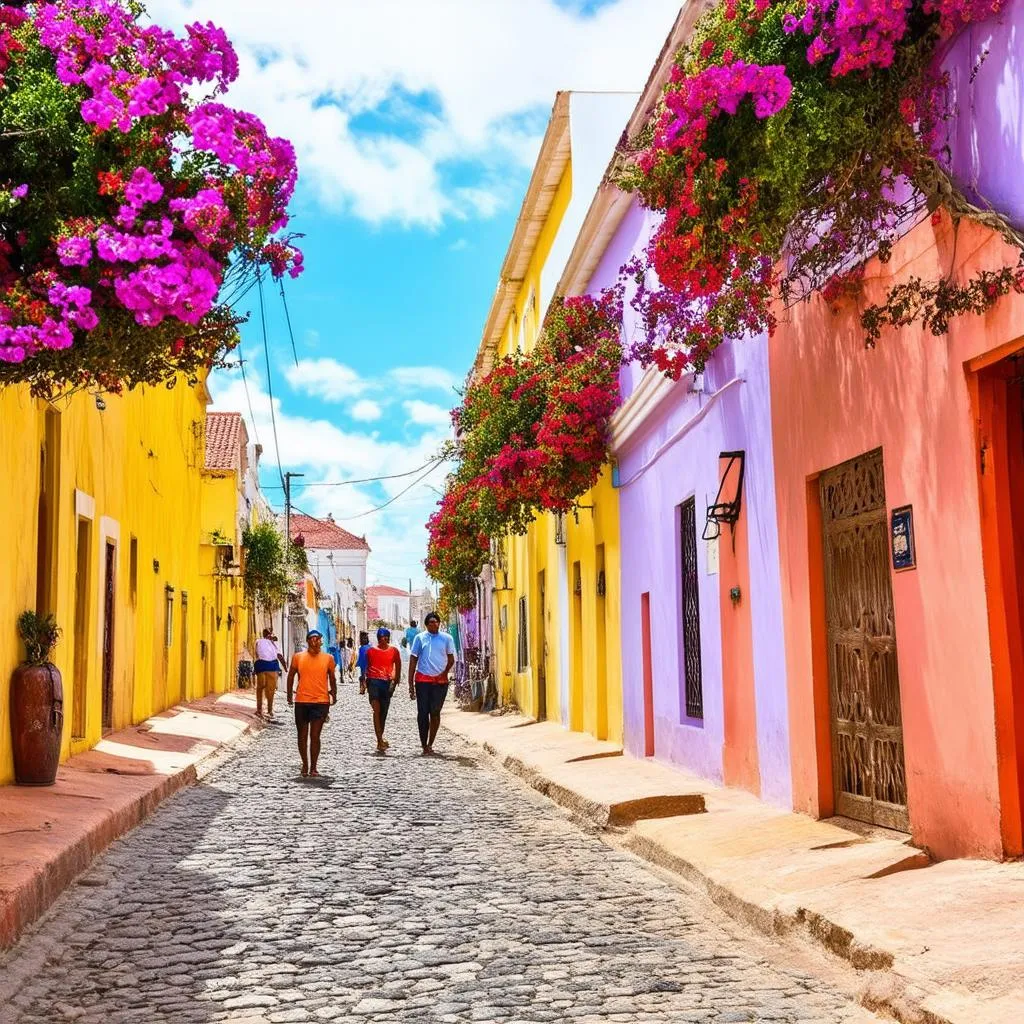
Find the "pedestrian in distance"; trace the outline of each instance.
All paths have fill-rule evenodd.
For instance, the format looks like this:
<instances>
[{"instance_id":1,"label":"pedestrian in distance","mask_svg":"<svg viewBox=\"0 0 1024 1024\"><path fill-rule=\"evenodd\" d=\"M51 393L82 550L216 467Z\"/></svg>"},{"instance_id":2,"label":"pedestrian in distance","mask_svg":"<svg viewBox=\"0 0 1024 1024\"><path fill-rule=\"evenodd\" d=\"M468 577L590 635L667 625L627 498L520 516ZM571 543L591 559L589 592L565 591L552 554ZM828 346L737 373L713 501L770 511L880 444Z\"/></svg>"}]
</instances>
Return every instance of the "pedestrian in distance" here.
<instances>
[{"instance_id":1,"label":"pedestrian in distance","mask_svg":"<svg viewBox=\"0 0 1024 1024\"><path fill-rule=\"evenodd\" d=\"M434 753L433 746L440 723L441 711L447 695L449 683L448 674L455 661L455 645L451 635L440 630L441 621L437 612L430 612L425 618L426 631L416 635L412 643L408 680L410 699L417 702L418 726L423 755L430 756Z\"/></svg>"},{"instance_id":2,"label":"pedestrian in distance","mask_svg":"<svg viewBox=\"0 0 1024 1024\"><path fill-rule=\"evenodd\" d=\"M306 636L307 650L292 657L287 679L287 699L289 706L293 705L301 760L301 776L319 777L317 768L321 745L321 732L329 714L330 707L337 700L336 666L333 657L321 650L322 633L315 629L309 631Z\"/></svg>"},{"instance_id":3,"label":"pedestrian in distance","mask_svg":"<svg viewBox=\"0 0 1024 1024\"><path fill-rule=\"evenodd\" d=\"M409 626L405 631L404 636L405 646L411 650L411 645L420 631L417 625L417 620L412 619Z\"/></svg>"},{"instance_id":4,"label":"pedestrian in distance","mask_svg":"<svg viewBox=\"0 0 1024 1024\"><path fill-rule=\"evenodd\" d=\"M256 640L254 669L256 686L257 717L262 718L264 699L267 707L266 718L267 722L274 722L273 705L276 692L278 677L284 664L284 659L274 639L271 628L265 628L260 639Z\"/></svg>"},{"instance_id":5,"label":"pedestrian in distance","mask_svg":"<svg viewBox=\"0 0 1024 1024\"><path fill-rule=\"evenodd\" d=\"M347 675L350 681L356 681L358 677L357 674L357 665L358 653L353 638L349 637L347 640L346 661Z\"/></svg>"},{"instance_id":6,"label":"pedestrian in distance","mask_svg":"<svg viewBox=\"0 0 1024 1024\"><path fill-rule=\"evenodd\" d=\"M383 737L388 712L394 691L401 679L402 660L399 649L390 645L390 632L385 626L377 629L377 647L367 647L365 654L366 666L365 675L360 682L360 694L368 693L373 715L373 724L377 742L377 754L384 754L390 745Z\"/></svg>"},{"instance_id":7,"label":"pedestrian in distance","mask_svg":"<svg viewBox=\"0 0 1024 1024\"><path fill-rule=\"evenodd\" d=\"M366 653L371 646L368 632L361 631L359 635L359 646L357 657L356 665L358 680L361 685L365 683L367 666Z\"/></svg>"}]
</instances>

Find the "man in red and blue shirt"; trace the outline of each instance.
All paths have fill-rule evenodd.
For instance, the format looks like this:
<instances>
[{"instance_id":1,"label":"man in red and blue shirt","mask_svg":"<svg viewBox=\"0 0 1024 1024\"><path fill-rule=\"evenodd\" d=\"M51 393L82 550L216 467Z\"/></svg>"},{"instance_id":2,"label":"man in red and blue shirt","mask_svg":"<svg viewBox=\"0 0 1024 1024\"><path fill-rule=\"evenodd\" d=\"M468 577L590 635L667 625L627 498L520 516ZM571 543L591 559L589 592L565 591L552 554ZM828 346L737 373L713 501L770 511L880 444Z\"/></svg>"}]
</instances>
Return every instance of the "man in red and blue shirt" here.
<instances>
[{"instance_id":1,"label":"man in red and blue shirt","mask_svg":"<svg viewBox=\"0 0 1024 1024\"><path fill-rule=\"evenodd\" d=\"M401 678L401 656L398 648L390 646L390 631L385 627L380 627L377 631L377 646L365 648L365 677L361 679L360 694L368 692L373 715L373 721L377 742L377 753L384 754L390 745L384 738L384 729L392 695Z\"/></svg>"}]
</instances>

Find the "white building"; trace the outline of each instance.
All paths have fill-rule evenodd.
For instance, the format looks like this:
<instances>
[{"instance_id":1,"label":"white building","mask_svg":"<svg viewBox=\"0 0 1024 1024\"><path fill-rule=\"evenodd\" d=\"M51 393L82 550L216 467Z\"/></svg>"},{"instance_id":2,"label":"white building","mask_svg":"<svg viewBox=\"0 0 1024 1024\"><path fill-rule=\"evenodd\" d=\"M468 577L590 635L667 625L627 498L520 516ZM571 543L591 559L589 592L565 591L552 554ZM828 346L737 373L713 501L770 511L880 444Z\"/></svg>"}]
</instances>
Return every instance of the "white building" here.
<instances>
[{"instance_id":1,"label":"white building","mask_svg":"<svg viewBox=\"0 0 1024 1024\"><path fill-rule=\"evenodd\" d=\"M370 622L377 618L382 619L390 628L403 630L409 625L411 596L408 591L384 585L372 585L366 588L367 605L372 609L376 609L376 615L371 615Z\"/></svg>"},{"instance_id":2,"label":"white building","mask_svg":"<svg viewBox=\"0 0 1024 1024\"><path fill-rule=\"evenodd\" d=\"M367 628L365 617L367 561L371 549L364 537L359 537L337 525L332 516L322 519L293 513L291 517L291 535L293 542L302 543L307 554L309 573L315 581L321 608L328 602L341 636L356 636L359 630Z\"/></svg>"}]
</instances>

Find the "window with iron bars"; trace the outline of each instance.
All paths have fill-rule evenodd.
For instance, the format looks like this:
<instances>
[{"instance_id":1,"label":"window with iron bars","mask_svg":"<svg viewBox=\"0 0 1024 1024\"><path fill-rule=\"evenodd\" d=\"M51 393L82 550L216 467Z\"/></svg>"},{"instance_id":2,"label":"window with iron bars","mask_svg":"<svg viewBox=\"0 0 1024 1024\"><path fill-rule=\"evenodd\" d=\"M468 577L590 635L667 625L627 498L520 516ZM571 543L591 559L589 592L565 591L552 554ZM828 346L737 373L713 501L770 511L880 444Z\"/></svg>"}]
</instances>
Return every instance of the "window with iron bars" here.
<instances>
[{"instance_id":1,"label":"window with iron bars","mask_svg":"<svg viewBox=\"0 0 1024 1024\"><path fill-rule=\"evenodd\" d=\"M691 497L680 506L682 619L684 648L684 671L685 687L684 704L686 718L703 719L702 667L697 554L696 514L695 498Z\"/></svg>"}]
</instances>

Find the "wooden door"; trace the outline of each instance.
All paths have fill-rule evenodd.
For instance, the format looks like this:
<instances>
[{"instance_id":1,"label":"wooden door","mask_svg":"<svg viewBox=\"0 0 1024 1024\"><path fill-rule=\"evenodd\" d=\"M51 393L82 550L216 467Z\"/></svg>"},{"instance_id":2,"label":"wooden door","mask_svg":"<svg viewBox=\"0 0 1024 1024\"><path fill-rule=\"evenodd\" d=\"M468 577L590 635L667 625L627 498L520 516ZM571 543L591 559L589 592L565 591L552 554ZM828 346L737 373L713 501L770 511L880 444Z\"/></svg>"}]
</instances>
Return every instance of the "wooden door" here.
<instances>
[{"instance_id":1,"label":"wooden door","mask_svg":"<svg viewBox=\"0 0 1024 1024\"><path fill-rule=\"evenodd\" d=\"M113 728L114 682L115 605L115 584L116 548L114 544L108 541L105 545L104 578L104 606L102 664L102 729L107 731Z\"/></svg>"},{"instance_id":2,"label":"wooden door","mask_svg":"<svg viewBox=\"0 0 1024 1024\"><path fill-rule=\"evenodd\" d=\"M823 520L827 632L833 772L836 814L900 830L909 830L894 615L889 564L889 551L882 454L878 449L824 472L819 480Z\"/></svg>"},{"instance_id":3,"label":"wooden door","mask_svg":"<svg viewBox=\"0 0 1024 1024\"><path fill-rule=\"evenodd\" d=\"M546 585L545 571L541 571L538 575L539 601L539 650L537 660L537 678L538 688L536 717L538 721L546 720L547 716L546 698L547 694L546 668L548 655Z\"/></svg>"}]
</instances>

